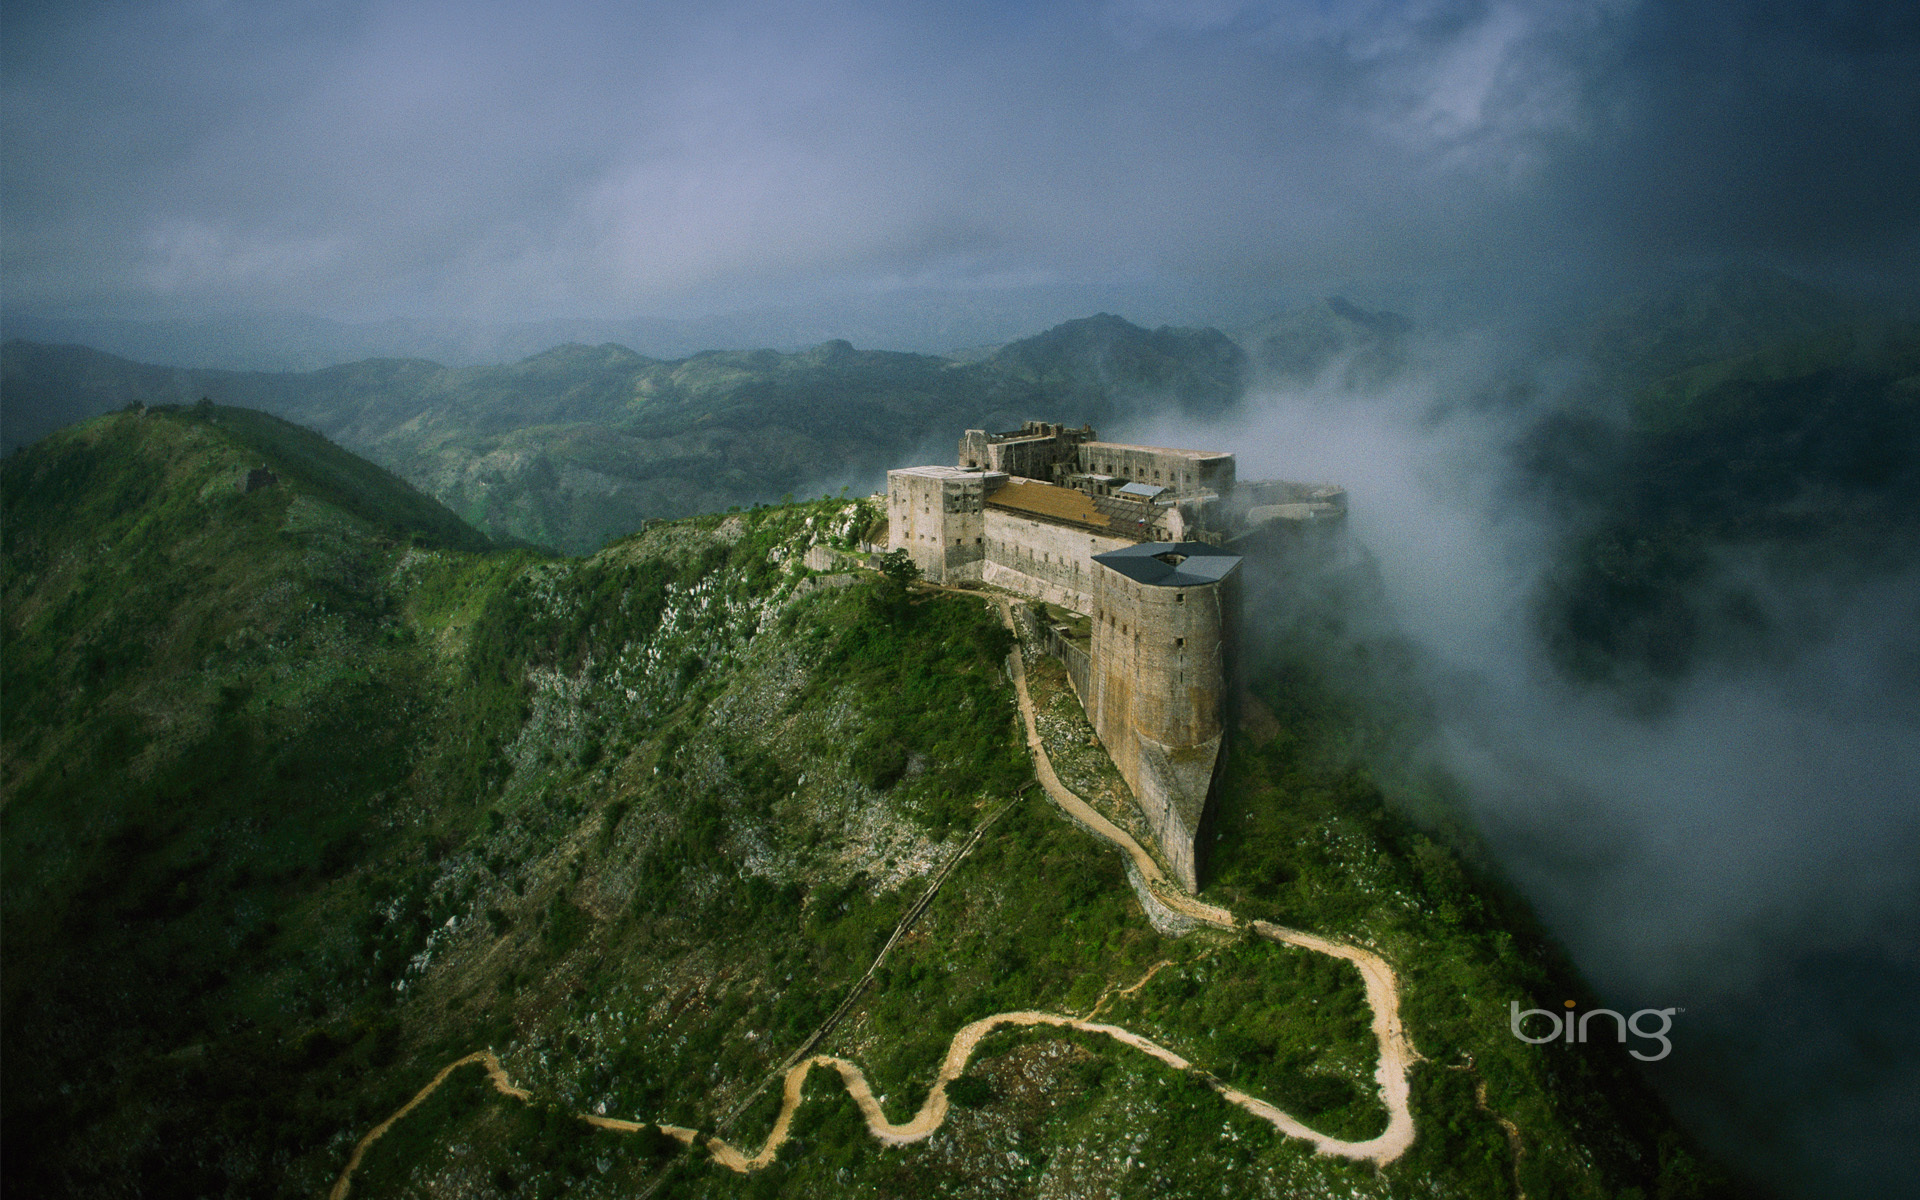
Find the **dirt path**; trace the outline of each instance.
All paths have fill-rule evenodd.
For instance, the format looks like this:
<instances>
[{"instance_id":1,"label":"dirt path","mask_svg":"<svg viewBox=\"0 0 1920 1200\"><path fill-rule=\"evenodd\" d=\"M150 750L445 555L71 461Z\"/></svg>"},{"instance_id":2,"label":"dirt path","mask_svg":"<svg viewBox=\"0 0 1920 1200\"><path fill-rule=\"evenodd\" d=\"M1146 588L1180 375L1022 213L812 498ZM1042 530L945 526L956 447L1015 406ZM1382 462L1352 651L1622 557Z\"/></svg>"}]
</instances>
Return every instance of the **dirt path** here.
<instances>
[{"instance_id":1,"label":"dirt path","mask_svg":"<svg viewBox=\"0 0 1920 1200\"><path fill-rule=\"evenodd\" d=\"M348 1162L329 1193L329 1200L345 1200L350 1190L352 1176L369 1148L388 1132L390 1128L428 1098L459 1068L476 1064L483 1065L495 1089L503 1094L522 1101L530 1099L529 1092L512 1084L496 1056L490 1051L480 1051L468 1055L442 1068L427 1085L398 1110L370 1131L355 1145Z\"/></svg>"},{"instance_id":2,"label":"dirt path","mask_svg":"<svg viewBox=\"0 0 1920 1200\"><path fill-rule=\"evenodd\" d=\"M1416 1135L1410 1109L1409 1067L1420 1058L1406 1035L1399 1013L1399 987L1396 975L1382 957L1364 949L1257 920L1245 924L1255 935L1350 961L1360 972L1373 1016L1372 1029L1381 1052L1375 1080L1390 1120L1382 1135L1364 1142L1346 1142L1316 1133L1272 1105L1229 1088L1220 1088L1222 1096L1272 1123L1284 1133L1314 1142L1317 1152L1370 1161L1383 1166L1403 1155ZM1178 912L1215 928L1234 930L1244 927L1228 910L1204 902L1172 884L1141 845L1058 781L1039 734L1020 649L1014 648L1008 661L1036 770L1049 797L1077 821L1125 851L1156 898ZM1017 632L1009 598L996 598L1006 625Z\"/></svg>"},{"instance_id":3,"label":"dirt path","mask_svg":"<svg viewBox=\"0 0 1920 1200\"><path fill-rule=\"evenodd\" d=\"M1399 1017L1399 979L1384 959L1370 951L1262 921L1240 922L1226 909L1203 902L1170 882L1146 848L1063 785L1055 772L1038 732L1019 647L1007 659L1036 772L1047 795L1070 817L1126 853L1155 897L1176 911L1215 928L1236 930L1350 961L1362 976L1380 1056L1375 1078L1390 1123L1380 1136L1356 1143L1318 1133L1280 1109L1202 1072L1201 1077L1227 1101L1270 1123L1280 1133L1310 1142L1317 1153L1386 1165L1398 1159L1413 1144L1415 1129L1409 1105L1409 1069L1419 1058ZM715 1162L744 1174L768 1166L789 1138L793 1116L803 1101L806 1078L817 1065L837 1072L875 1138L891 1145L911 1144L931 1137L948 1116L947 1085L962 1074L982 1039L1003 1027L1052 1026L1105 1036L1183 1072L1194 1068L1184 1057L1122 1027L1091 1021L1108 998L1104 994L1087 1018L1037 1011L1002 1012L974 1022L956 1032L924 1105L904 1123L889 1122L859 1065L824 1053L811 1055L785 1069L781 1107L767 1139L752 1156L714 1135L704 1139ZM531 1094L512 1084L492 1051L479 1051L446 1066L405 1105L359 1140L328 1199L347 1200L352 1176L370 1146L465 1065L484 1065L496 1091L526 1102ZM599 1128L629 1133L652 1127L690 1146L702 1136L695 1130L581 1113L582 1120ZM975 834L895 931L881 958L932 898L947 874L998 815L997 811ZM821 1041L871 979L871 966L830 1020L795 1053L804 1054ZM1137 992L1166 964L1160 962L1122 994ZM766 1085L761 1085L720 1124L725 1128ZM997 597L1004 621L1014 629L1010 600Z\"/></svg>"}]
</instances>

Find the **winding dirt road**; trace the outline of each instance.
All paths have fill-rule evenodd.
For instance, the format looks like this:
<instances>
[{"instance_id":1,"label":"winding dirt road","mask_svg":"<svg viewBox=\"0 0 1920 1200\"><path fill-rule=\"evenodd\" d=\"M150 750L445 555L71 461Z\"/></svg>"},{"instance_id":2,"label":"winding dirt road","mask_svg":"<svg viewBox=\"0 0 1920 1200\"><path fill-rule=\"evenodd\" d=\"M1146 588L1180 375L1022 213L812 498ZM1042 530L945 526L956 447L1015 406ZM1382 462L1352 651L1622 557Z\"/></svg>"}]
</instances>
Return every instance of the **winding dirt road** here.
<instances>
[{"instance_id":1,"label":"winding dirt road","mask_svg":"<svg viewBox=\"0 0 1920 1200\"><path fill-rule=\"evenodd\" d=\"M1036 771L1048 796L1071 818L1125 852L1156 899L1177 912L1209 926L1226 930L1248 930L1257 936L1352 962L1363 980L1380 1057L1375 1079L1390 1122L1376 1138L1354 1142L1319 1133L1271 1104L1232 1087L1204 1072L1200 1076L1225 1100L1270 1123L1281 1134L1310 1142L1317 1153L1387 1166L1405 1153L1415 1138L1408 1071L1420 1057L1407 1036L1399 1014L1399 979L1382 957L1364 949L1261 921L1240 922L1228 910L1202 901L1171 883L1145 848L1064 785L1056 775L1038 732L1019 646L1007 658ZM859 1065L825 1053L808 1056L785 1072L781 1107L766 1142L752 1156L714 1135L703 1139L715 1162L744 1174L768 1166L789 1138L793 1116L803 1101L805 1080L816 1066L836 1071L876 1140L897 1146L922 1141L939 1129L948 1115L947 1085L964 1072L981 1040L1003 1027L1052 1026L1105 1036L1178 1070L1193 1070L1193 1064L1179 1054L1122 1027L1093 1021L1106 997L1084 1018L1039 1011L1002 1012L971 1023L956 1032L925 1103L902 1124L889 1122ZM479 1051L448 1065L405 1105L359 1140L328 1199L347 1200L353 1175L368 1149L463 1066L481 1064L498 1092L526 1102L531 1094L512 1084L492 1051ZM695 1130L580 1113L581 1120L600 1128L629 1133L652 1127L690 1146L702 1136ZM997 597L1003 620L1014 629L1010 600ZM1161 962L1122 994L1139 990L1163 966Z\"/></svg>"},{"instance_id":2,"label":"winding dirt road","mask_svg":"<svg viewBox=\"0 0 1920 1200\"><path fill-rule=\"evenodd\" d=\"M1346 960L1359 969L1373 1016L1372 1029L1381 1052L1375 1079L1390 1122L1381 1136L1361 1142L1349 1142L1318 1133L1268 1103L1222 1085L1218 1089L1225 1098L1273 1124L1281 1133L1311 1141L1319 1153L1372 1161L1383 1166L1404 1154L1414 1140L1415 1130L1410 1108L1409 1069L1420 1058L1407 1036L1399 1014L1399 979L1384 959L1370 951L1262 921L1240 922L1226 909L1202 901L1171 883L1145 848L1061 783L1054 771L1038 731L1020 649L1016 645L1008 661L1037 774L1050 798L1076 821L1126 852L1154 897L1177 912L1209 926L1233 931L1245 926L1258 936ZM997 597L1004 622L1017 632L1009 598Z\"/></svg>"}]
</instances>

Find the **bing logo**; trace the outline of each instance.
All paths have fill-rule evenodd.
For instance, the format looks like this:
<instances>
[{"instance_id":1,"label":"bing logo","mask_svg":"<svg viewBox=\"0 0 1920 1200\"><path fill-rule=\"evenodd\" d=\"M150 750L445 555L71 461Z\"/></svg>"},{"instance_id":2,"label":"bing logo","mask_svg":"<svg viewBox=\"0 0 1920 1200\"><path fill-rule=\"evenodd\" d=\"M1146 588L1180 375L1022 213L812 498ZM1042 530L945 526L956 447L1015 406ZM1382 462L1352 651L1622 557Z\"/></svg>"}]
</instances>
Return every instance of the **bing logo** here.
<instances>
[{"instance_id":1,"label":"bing logo","mask_svg":"<svg viewBox=\"0 0 1920 1200\"><path fill-rule=\"evenodd\" d=\"M1660 1047L1657 1053L1644 1053L1636 1048L1628 1052L1638 1060L1650 1062L1662 1060L1671 1052L1671 1043L1667 1035L1672 1028L1672 1015L1680 1010L1674 1008L1637 1010L1629 1018L1611 1009L1596 1009L1575 1015L1576 1001L1564 1001L1565 1013L1536 1008L1522 1010L1517 1001L1510 1002L1510 1030L1521 1041L1536 1045L1556 1041L1587 1043L1589 1036L1589 1025L1596 1018L1610 1019L1618 1042L1625 1044L1629 1030L1638 1037L1658 1042ZM1540 1036L1530 1036L1523 1027L1529 1018L1544 1017L1550 1024L1547 1032ZM1657 1029L1641 1028L1643 1017L1659 1021ZM1602 1036L1607 1032L1603 1024Z\"/></svg>"}]
</instances>

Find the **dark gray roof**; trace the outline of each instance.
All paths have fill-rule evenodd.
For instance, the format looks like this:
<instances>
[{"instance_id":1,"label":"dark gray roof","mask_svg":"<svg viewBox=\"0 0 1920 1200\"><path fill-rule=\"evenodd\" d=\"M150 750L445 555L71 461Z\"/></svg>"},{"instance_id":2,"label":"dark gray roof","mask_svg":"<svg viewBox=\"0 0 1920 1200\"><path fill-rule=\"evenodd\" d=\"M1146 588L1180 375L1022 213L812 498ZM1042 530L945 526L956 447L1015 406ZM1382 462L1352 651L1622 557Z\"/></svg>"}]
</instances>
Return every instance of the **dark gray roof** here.
<instances>
[{"instance_id":1,"label":"dark gray roof","mask_svg":"<svg viewBox=\"0 0 1920 1200\"><path fill-rule=\"evenodd\" d=\"M1139 583L1155 586L1178 587L1212 584L1223 580L1238 567L1242 558L1209 544L1197 542L1149 542L1093 556L1093 560Z\"/></svg>"},{"instance_id":2,"label":"dark gray roof","mask_svg":"<svg viewBox=\"0 0 1920 1200\"><path fill-rule=\"evenodd\" d=\"M1120 494L1138 496L1149 498L1155 497L1166 491L1165 487L1135 482L1131 482L1116 491Z\"/></svg>"}]
</instances>

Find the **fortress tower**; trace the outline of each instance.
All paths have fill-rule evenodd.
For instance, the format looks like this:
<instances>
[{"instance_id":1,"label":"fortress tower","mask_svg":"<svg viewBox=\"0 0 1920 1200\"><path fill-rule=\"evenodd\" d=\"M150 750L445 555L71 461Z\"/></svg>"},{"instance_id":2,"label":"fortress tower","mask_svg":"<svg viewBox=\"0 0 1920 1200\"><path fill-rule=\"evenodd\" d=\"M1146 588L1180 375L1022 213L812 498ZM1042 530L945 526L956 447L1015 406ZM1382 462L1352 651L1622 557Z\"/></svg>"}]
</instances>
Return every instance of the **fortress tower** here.
<instances>
[{"instance_id":1,"label":"fortress tower","mask_svg":"<svg viewBox=\"0 0 1920 1200\"><path fill-rule=\"evenodd\" d=\"M985 532L984 503L989 481L996 485L1006 482L1006 476L935 465L889 470L888 512L889 546L906 549L924 578L937 583L981 578Z\"/></svg>"},{"instance_id":2,"label":"fortress tower","mask_svg":"<svg viewBox=\"0 0 1920 1200\"><path fill-rule=\"evenodd\" d=\"M1226 709L1233 692L1233 648L1238 620L1240 557L1203 543L1144 543L1095 556L1090 694L1082 697L1090 720L1146 816L1177 879L1195 891L1210 842L1209 815L1228 724Z\"/></svg>"}]
</instances>

